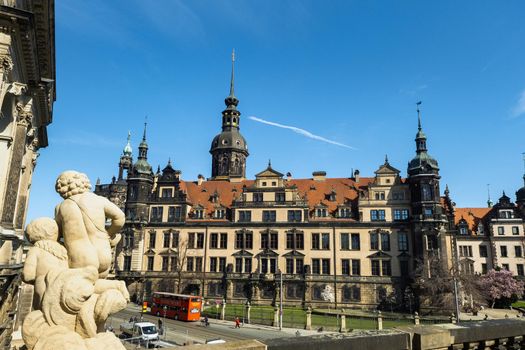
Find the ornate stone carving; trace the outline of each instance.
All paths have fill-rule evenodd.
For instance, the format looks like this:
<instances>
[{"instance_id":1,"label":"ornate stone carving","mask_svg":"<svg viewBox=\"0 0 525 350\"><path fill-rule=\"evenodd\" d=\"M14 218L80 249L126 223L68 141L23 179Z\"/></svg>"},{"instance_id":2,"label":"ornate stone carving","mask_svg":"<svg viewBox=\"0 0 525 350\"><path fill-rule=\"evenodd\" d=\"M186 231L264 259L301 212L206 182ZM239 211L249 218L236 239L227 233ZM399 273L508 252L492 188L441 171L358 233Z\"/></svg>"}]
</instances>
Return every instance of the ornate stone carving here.
<instances>
[{"instance_id":1,"label":"ornate stone carving","mask_svg":"<svg viewBox=\"0 0 525 350\"><path fill-rule=\"evenodd\" d=\"M28 85L17 82L12 82L9 86L7 92L16 96L20 96L23 94L27 91L27 86Z\"/></svg>"},{"instance_id":2,"label":"ornate stone carving","mask_svg":"<svg viewBox=\"0 0 525 350\"><path fill-rule=\"evenodd\" d=\"M86 175L73 171L66 171L59 176L56 183L56 190L65 200L56 207L55 220L48 218L35 219L27 226L26 233L33 246L29 251L23 273L24 281L35 285L34 310L26 318L22 327L22 335L28 350L64 350L68 349L89 350L93 349L124 350L123 346L113 333L104 333L104 323L110 315L124 309L130 298L124 281L106 280L110 267L112 250L120 238L118 232L124 224L124 213L115 205L105 198L90 192L91 185ZM65 245L57 241L60 231ZM111 219L111 225L105 228L106 219Z\"/></svg>"}]
</instances>

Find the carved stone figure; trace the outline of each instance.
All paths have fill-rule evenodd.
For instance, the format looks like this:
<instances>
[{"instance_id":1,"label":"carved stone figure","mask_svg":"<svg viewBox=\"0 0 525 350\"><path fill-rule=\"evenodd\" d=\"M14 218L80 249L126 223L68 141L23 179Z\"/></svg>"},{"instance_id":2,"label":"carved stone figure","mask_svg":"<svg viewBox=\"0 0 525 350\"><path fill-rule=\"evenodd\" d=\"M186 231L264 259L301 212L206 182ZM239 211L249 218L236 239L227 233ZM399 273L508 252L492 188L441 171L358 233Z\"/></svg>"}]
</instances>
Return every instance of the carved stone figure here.
<instances>
[{"instance_id":1,"label":"carved stone figure","mask_svg":"<svg viewBox=\"0 0 525 350\"><path fill-rule=\"evenodd\" d=\"M34 311L28 314L22 326L22 335L28 350L89 350L93 349L122 350L123 346L113 333L104 332L105 321L110 315L124 309L130 298L124 281L106 280L110 267L112 249L120 239L119 231L124 223L124 213L107 199L89 192L91 185L86 175L75 171L66 171L59 176L56 183L56 190L65 200L56 207L54 220L50 218L40 218L31 222L26 229L29 240L35 245L29 250L23 273L24 282L35 284ZM106 219L111 219L111 224L106 227ZM63 239L64 245L59 243L59 238Z\"/></svg>"}]
</instances>

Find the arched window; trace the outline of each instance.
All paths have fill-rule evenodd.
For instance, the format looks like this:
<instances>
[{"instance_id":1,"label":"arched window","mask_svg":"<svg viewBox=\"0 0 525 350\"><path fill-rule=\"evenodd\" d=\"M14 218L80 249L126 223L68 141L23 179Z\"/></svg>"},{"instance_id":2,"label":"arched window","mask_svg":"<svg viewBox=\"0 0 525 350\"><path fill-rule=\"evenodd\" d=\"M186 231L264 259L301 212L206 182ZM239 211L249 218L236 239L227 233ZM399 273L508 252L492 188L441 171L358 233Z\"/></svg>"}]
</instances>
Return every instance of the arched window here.
<instances>
[{"instance_id":1,"label":"arched window","mask_svg":"<svg viewBox=\"0 0 525 350\"><path fill-rule=\"evenodd\" d=\"M422 190L422 200L424 201L428 201L432 200L432 190L429 184L423 184L421 188Z\"/></svg>"}]
</instances>

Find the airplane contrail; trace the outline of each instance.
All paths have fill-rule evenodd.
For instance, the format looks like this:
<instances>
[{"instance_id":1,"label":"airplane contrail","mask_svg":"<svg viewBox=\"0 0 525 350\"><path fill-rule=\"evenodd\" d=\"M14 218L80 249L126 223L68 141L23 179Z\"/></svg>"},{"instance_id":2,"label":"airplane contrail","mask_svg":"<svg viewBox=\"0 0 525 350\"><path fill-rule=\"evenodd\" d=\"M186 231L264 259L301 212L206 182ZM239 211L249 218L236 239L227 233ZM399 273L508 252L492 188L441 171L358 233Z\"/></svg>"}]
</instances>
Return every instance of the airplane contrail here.
<instances>
[{"instance_id":1,"label":"airplane contrail","mask_svg":"<svg viewBox=\"0 0 525 350\"><path fill-rule=\"evenodd\" d=\"M296 133L309 138L324 142L342 147L350 149L356 150L356 148L339 142L328 139L318 135L313 134L306 130L293 126L285 125L269 121L253 116L249 116L248 118L255 121L265 124L285 129L291 130Z\"/></svg>"}]
</instances>

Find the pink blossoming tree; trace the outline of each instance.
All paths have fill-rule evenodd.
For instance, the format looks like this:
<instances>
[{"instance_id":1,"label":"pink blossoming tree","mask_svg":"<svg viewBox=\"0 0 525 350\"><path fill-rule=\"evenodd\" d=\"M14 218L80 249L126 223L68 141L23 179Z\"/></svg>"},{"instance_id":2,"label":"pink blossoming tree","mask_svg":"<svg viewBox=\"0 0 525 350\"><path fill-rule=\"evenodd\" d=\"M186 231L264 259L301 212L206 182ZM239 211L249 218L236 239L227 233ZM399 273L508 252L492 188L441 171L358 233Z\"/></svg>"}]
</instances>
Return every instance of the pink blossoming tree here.
<instances>
[{"instance_id":1,"label":"pink blossoming tree","mask_svg":"<svg viewBox=\"0 0 525 350\"><path fill-rule=\"evenodd\" d=\"M521 296L524 291L524 283L513 278L512 273L506 270L502 270L498 271L494 270L490 270L487 274L482 276L479 281L480 285L492 302L491 307L493 307L497 300L504 298L510 298L514 295Z\"/></svg>"}]
</instances>

